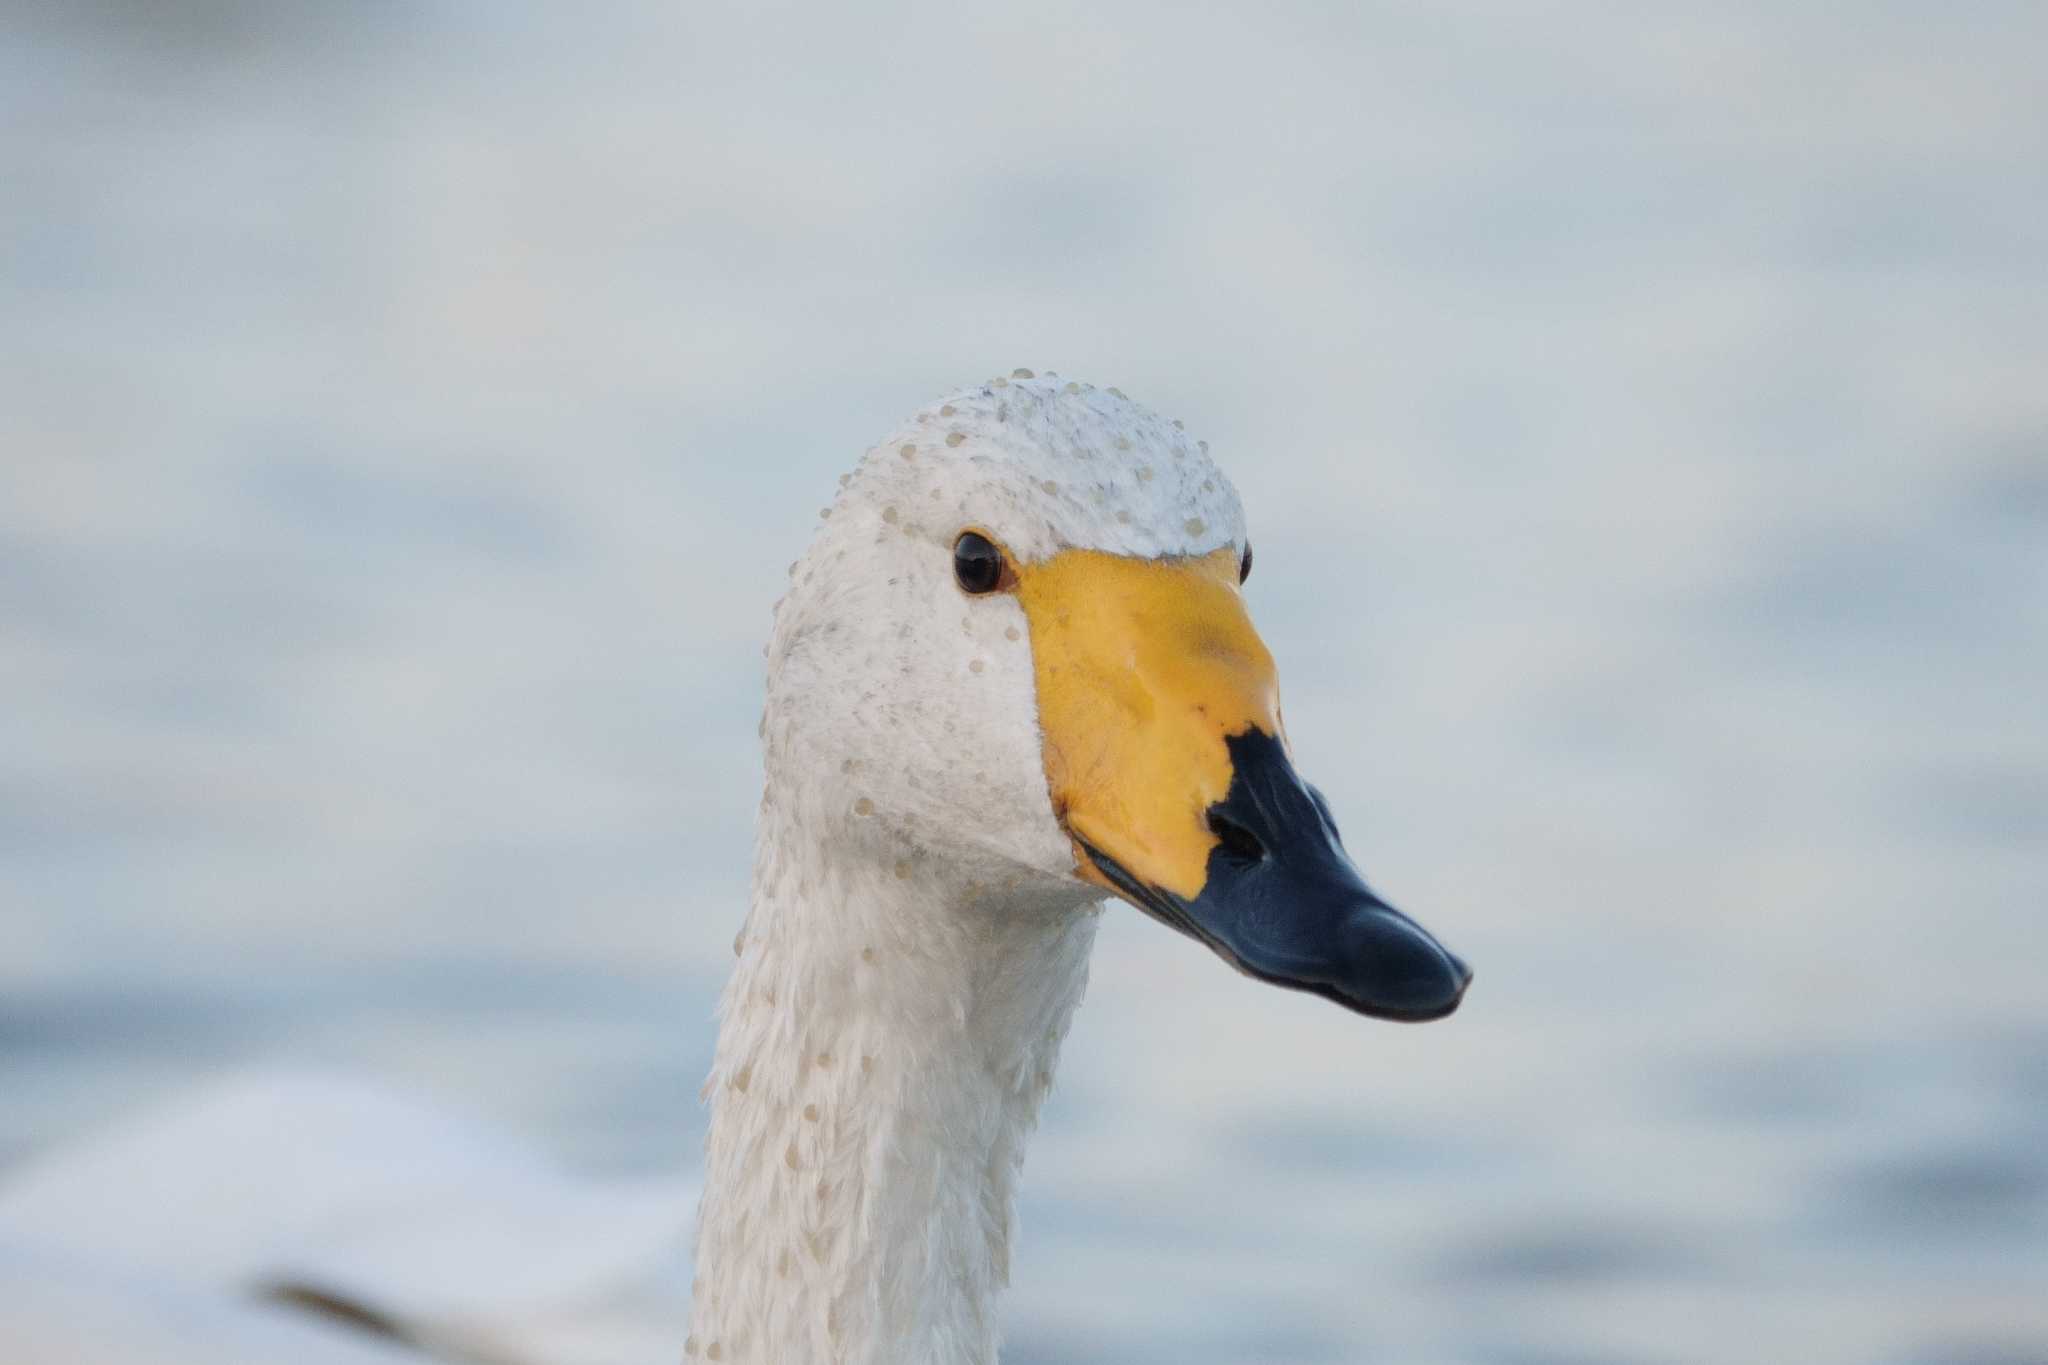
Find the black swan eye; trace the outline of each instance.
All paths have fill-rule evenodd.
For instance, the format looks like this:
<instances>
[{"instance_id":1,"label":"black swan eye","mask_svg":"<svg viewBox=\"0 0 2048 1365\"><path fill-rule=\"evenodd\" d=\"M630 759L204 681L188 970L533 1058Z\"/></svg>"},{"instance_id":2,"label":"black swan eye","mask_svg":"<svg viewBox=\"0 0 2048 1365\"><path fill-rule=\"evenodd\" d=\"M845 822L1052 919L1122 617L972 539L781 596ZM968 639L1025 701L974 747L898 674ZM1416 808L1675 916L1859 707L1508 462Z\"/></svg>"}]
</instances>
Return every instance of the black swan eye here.
<instances>
[{"instance_id":1,"label":"black swan eye","mask_svg":"<svg viewBox=\"0 0 2048 1365\"><path fill-rule=\"evenodd\" d=\"M960 533L954 547L954 566L957 580L964 592L977 595L989 593L1002 585L1005 574L1005 565L1001 551L985 537L973 531Z\"/></svg>"},{"instance_id":2,"label":"black swan eye","mask_svg":"<svg viewBox=\"0 0 2048 1365\"><path fill-rule=\"evenodd\" d=\"M1253 564L1253 553L1251 545L1248 541L1241 557L1240 574L1240 585L1247 580Z\"/></svg>"}]
</instances>

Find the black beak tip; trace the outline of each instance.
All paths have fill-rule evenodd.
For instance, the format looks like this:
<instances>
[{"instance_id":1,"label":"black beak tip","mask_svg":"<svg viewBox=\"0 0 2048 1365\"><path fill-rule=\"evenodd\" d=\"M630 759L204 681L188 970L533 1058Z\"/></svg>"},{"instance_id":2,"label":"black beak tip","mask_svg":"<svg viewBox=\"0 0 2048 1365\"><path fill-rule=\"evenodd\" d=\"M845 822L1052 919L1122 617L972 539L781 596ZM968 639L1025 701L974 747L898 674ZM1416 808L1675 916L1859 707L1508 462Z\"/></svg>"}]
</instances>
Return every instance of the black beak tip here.
<instances>
[{"instance_id":1,"label":"black beak tip","mask_svg":"<svg viewBox=\"0 0 2048 1365\"><path fill-rule=\"evenodd\" d=\"M1355 965L1345 1003L1365 1013L1399 1022L1424 1022L1445 1017L1457 1010L1474 975L1470 967L1412 921L1383 905L1375 905L1357 922L1351 960Z\"/></svg>"},{"instance_id":2,"label":"black beak tip","mask_svg":"<svg viewBox=\"0 0 2048 1365\"><path fill-rule=\"evenodd\" d=\"M1420 1009L1405 1017L1414 1022L1424 1022L1449 1016L1458 1009L1473 978L1472 969L1459 958L1438 946L1444 965L1430 990L1426 992Z\"/></svg>"}]
</instances>

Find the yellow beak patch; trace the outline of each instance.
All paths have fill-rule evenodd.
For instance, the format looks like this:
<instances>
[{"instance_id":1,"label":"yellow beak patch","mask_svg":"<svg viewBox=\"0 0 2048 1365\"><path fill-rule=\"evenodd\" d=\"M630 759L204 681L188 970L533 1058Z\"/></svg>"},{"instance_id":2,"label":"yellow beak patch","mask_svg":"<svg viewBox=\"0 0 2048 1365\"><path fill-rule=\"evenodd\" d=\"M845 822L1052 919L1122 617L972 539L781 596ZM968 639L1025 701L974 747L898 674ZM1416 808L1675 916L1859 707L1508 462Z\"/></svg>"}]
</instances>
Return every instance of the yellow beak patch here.
<instances>
[{"instance_id":1,"label":"yellow beak patch","mask_svg":"<svg viewBox=\"0 0 2048 1365\"><path fill-rule=\"evenodd\" d=\"M1225 737L1253 729L1282 738L1275 664L1249 620L1238 585L1239 555L1226 547L1201 557L1143 560L1086 550L1066 550L1036 564L1017 566L1017 595L1030 627L1045 770L1054 811L1069 834L1085 839L1139 878L1191 901L1206 883L1209 851L1219 842L1207 824L1207 808L1226 797L1233 777ZM1085 879L1115 891L1077 846L1077 871Z\"/></svg>"}]
</instances>

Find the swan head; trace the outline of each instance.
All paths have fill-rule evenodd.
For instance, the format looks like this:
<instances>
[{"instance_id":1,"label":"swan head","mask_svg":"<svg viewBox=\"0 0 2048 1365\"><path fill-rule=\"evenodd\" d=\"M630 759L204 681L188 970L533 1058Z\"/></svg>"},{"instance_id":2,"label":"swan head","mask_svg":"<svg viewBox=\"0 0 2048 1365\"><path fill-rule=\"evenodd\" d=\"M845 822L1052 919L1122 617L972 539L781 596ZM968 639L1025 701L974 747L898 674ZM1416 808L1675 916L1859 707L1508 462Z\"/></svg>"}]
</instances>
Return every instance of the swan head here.
<instances>
[{"instance_id":1,"label":"swan head","mask_svg":"<svg viewBox=\"0 0 2048 1365\"><path fill-rule=\"evenodd\" d=\"M1249 977L1321 995L1360 1013L1403 1020L1435 1019L1455 1009L1471 976L1462 962L1369 889L1346 854L1327 804L1297 773L1282 719L1275 663L1253 627L1240 590L1251 552L1240 498L1200 441L1118 392L1022 371L932 403L871 449L848 476L776 612L763 731L770 793L841 858L885 868L950 915L981 916L1021 902L1078 906L1114 894L1204 944Z\"/></svg>"}]
</instances>

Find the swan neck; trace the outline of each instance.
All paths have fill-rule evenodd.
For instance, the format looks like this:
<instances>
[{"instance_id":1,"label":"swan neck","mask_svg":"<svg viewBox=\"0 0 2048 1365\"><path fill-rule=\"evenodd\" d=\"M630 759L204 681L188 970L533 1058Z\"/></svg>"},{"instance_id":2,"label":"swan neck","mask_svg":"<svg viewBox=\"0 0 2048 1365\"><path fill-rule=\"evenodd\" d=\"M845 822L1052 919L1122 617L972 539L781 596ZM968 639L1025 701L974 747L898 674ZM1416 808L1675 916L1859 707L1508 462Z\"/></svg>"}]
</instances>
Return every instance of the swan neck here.
<instances>
[{"instance_id":1,"label":"swan neck","mask_svg":"<svg viewBox=\"0 0 2048 1365\"><path fill-rule=\"evenodd\" d=\"M869 1365L993 1365L998 1338L994 1303L1008 1276L1013 1194L1027 1136L1051 1082L1060 1044L1083 989L1096 918L1086 903L948 883L910 861L802 842L764 806L750 911L721 1008L719 1042L706 1094L711 1110L690 1347L702 1359Z\"/></svg>"}]
</instances>

